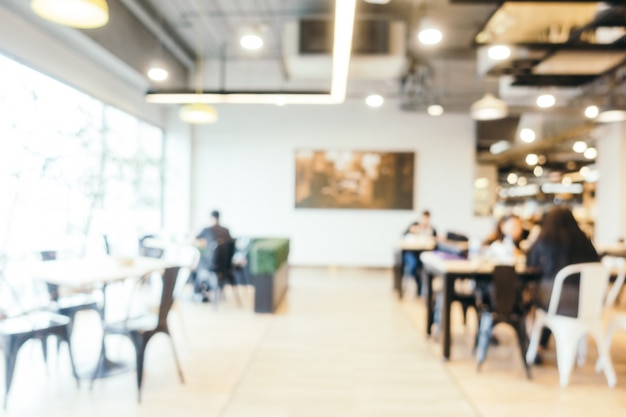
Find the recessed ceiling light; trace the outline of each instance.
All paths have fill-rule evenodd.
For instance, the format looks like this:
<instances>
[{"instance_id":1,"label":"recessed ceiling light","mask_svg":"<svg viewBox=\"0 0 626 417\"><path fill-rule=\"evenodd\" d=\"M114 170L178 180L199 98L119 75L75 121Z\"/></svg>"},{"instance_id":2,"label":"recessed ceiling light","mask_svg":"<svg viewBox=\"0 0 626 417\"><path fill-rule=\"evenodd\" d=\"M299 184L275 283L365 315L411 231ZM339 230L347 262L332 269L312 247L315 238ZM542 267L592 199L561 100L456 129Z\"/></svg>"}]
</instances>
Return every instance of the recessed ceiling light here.
<instances>
[{"instance_id":1,"label":"recessed ceiling light","mask_svg":"<svg viewBox=\"0 0 626 417\"><path fill-rule=\"evenodd\" d=\"M490 58L494 60L504 60L510 57L511 53L511 51L509 47L505 45L494 45L490 47L489 48L487 52L489 57Z\"/></svg>"},{"instance_id":2,"label":"recessed ceiling light","mask_svg":"<svg viewBox=\"0 0 626 417\"><path fill-rule=\"evenodd\" d=\"M544 168L538 165L534 167L533 172L533 173L536 177L540 177L542 174L543 176Z\"/></svg>"},{"instance_id":3,"label":"recessed ceiling light","mask_svg":"<svg viewBox=\"0 0 626 417\"><path fill-rule=\"evenodd\" d=\"M599 113L599 109L598 106L594 105L589 105L591 106L587 106L584 112L585 117L592 119L597 117Z\"/></svg>"},{"instance_id":4,"label":"recessed ceiling light","mask_svg":"<svg viewBox=\"0 0 626 417\"><path fill-rule=\"evenodd\" d=\"M528 128L523 128L520 132L520 139L523 141L527 143L531 143L535 141L536 136L535 132L532 129Z\"/></svg>"},{"instance_id":5,"label":"recessed ceiling light","mask_svg":"<svg viewBox=\"0 0 626 417\"><path fill-rule=\"evenodd\" d=\"M376 94L372 94L372 95L367 96L365 101L368 106L376 108L377 107L381 107L384 102L384 98L380 95Z\"/></svg>"},{"instance_id":6,"label":"recessed ceiling light","mask_svg":"<svg viewBox=\"0 0 626 417\"><path fill-rule=\"evenodd\" d=\"M256 34L248 34L240 37L240 44L244 49L253 50L257 50L263 47L264 42L260 36Z\"/></svg>"},{"instance_id":7,"label":"recessed ceiling light","mask_svg":"<svg viewBox=\"0 0 626 417\"><path fill-rule=\"evenodd\" d=\"M421 43L425 45L434 45L439 43L443 40L443 35L441 31L430 17L423 17L419 25L419 29L418 38Z\"/></svg>"},{"instance_id":8,"label":"recessed ceiling light","mask_svg":"<svg viewBox=\"0 0 626 417\"><path fill-rule=\"evenodd\" d=\"M536 154L528 154L525 159L526 164L533 166L533 165L537 165L538 161L538 155Z\"/></svg>"},{"instance_id":9,"label":"recessed ceiling light","mask_svg":"<svg viewBox=\"0 0 626 417\"><path fill-rule=\"evenodd\" d=\"M444 113L444 109L442 106L437 104L433 104L433 105L428 106L427 111L429 115L434 116L440 116Z\"/></svg>"},{"instance_id":10,"label":"recessed ceiling light","mask_svg":"<svg viewBox=\"0 0 626 417\"><path fill-rule=\"evenodd\" d=\"M512 185L517 183L518 179L518 175L515 173L509 173L507 177L507 182Z\"/></svg>"},{"instance_id":11,"label":"recessed ceiling light","mask_svg":"<svg viewBox=\"0 0 626 417\"><path fill-rule=\"evenodd\" d=\"M168 75L168 71L161 66L156 65L152 67L148 70L147 74L150 79L154 81L163 81L167 79L169 74Z\"/></svg>"},{"instance_id":12,"label":"recessed ceiling light","mask_svg":"<svg viewBox=\"0 0 626 417\"><path fill-rule=\"evenodd\" d=\"M556 101L555 97L551 94L544 94L537 97L536 102L537 106L543 108L548 108L553 106L557 102Z\"/></svg>"},{"instance_id":13,"label":"recessed ceiling light","mask_svg":"<svg viewBox=\"0 0 626 417\"><path fill-rule=\"evenodd\" d=\"M590 174L591 170L588 166L584 166L580 168L579 173L582 175L580 176L586 177Z\"/></svg>"},{"instance_id":14,"label":"recessed ceiling light","mask_svg":"<svg viewBox=\"0 0 626 417\"><path fill-rule=\"evenodd\" d=\"M596 149L597 148L590 147L586 149L583 154L585 158L590 159L594 159L597 157L598 153Z\"/></svg>"},{"instance_id":15,"label":"recessed ceiling light","mask_svg":"<svg viewBox=\"0 0 626 417\"><path fill-rule=\"evenodd\" d=\"M586 142L582 141L577 141L573 144L572 148L574 152L579 153L583 153L587 149L587 145Z\"/></svg>"},{"instance_id":16,"label":"recessed ceiling light","mask_svg":"<svg viewBox=\"0 0 626 417\"><path fill-rule=\"evenodd\" d=\"M528 181L526 177L522 176L521 176L518 178L517 185L522 186L524 186L528 184Z\"/></svg>"}]
</instances>

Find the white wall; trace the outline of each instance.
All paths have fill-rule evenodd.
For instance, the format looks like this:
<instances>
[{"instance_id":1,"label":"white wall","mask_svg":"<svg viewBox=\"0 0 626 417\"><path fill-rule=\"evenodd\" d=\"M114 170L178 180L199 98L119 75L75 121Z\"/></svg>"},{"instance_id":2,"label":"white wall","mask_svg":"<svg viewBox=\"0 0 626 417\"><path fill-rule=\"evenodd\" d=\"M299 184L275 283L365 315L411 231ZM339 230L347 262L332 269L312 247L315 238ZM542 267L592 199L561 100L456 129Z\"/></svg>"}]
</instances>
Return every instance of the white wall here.
<instances>
[{"instance_id":1,"label":"white wall","mask_svg":"<svg viewBox=\"0 0 626 417\"><path fill-rule=\"evenodd\" d=\"M597 134L600 138L597 142L598 155L596 167L600 173L600 177L596 186L596 206L595 241L601 243L614 243L620 238L626 238L626 163L626 123L614 123L602 127Z\"/></svg>"},{"instance_id":2,"label":"white wall","mask_svg":"<svg viewBox=\"0 0 626 417\"><path fill-rule=\"evenodd\" d=\"M466 114L451 115L435 118L412 112L401 112L393 102L380 109L368 109L358 100L338 106L256 106L236 107L225 105L219 107L220 120L217 124L198 128L194 145L192 223L196 232L206 223L210 209L221 209L223 222L234 235L263 236L285 236L291 238L292 250L290 258L292 264L313 265L389 266L392 262L393 246L402 232L421 210L428 209L432 211L432 221L439 231L453 230L484 237L490 230L493 222L490 218L476 219L473 214L474 148L474 124ZM393 150L416 152L416 211L294 209L294 151L299 148L318 149Z\"/></svg>"}]
</instances>

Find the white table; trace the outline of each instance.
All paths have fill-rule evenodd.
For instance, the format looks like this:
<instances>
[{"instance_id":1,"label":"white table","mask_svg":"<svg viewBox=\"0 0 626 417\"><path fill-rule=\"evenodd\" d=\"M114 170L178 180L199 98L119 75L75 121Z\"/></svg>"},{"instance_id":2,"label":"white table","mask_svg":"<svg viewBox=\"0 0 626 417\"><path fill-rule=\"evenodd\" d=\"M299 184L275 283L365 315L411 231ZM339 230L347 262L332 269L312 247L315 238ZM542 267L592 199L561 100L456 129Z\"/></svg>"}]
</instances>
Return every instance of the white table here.
<instances>
[{"instance_id":1,"label":"white table","mask_svg":"<svg viewBox=\"0 0 626 417\"><path fill-rule=\"evenodd\" d=\"M144 257L124 258L106 257L42 261L21 265L19 269L33 278L63 287L75 289L89 289L102 286L103 302L101 313L101 320L105 319L106 297L106 286L112 283L123 281L130 278L139 278L146 275L169 267L176 266L173 262L161 259ZM98 363L95 370L85 374L91 379L106 377L127 370L127 366L116 363L107 358L103 335Z\"/></svg>"}]
</instances>

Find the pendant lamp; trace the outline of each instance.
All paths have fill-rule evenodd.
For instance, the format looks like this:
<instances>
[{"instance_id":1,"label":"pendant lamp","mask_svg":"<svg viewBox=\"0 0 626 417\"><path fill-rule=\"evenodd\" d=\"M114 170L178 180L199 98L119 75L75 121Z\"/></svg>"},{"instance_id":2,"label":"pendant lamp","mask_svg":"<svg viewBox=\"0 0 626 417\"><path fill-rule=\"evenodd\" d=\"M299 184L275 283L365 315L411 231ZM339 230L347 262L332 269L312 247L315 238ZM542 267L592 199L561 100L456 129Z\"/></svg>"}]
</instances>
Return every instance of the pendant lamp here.
<instances>
[{"instance_id":1,"label":"pendant lamp","mask_svg":"<svg viewBox=\"0 0 626 417\"><path fill-rule=\"evenodd\" d=\"M60 24L73 27L85 29L96 28L106 25L109 18L109 12L106 0L31 0L31 6L32 10L44 19Z\"/></svg>"},{"instance_id":2,"label":"pendant lamp","mask_svg":"<svg viewBox=\"0 0 626 417\"><path fill-rule=\"evenodd\" d=\"M210 124L218 121L218 116L215 108L205 103L189 103L180 107L179 116L182 121L193 124Z\"/></svg>"},{"instance_id":3,"label":"pendant lamp","mask_svg":"<svg viewBox=\"0 0 626 417\"><path fill-rule=\"evenodd\" d=\"M495 120L505 118L508 114L508 107L505 101L498 98L487 92L481 99L472 104L470 111L471 117L475 120Z\"/></svg>"}]
</instances>

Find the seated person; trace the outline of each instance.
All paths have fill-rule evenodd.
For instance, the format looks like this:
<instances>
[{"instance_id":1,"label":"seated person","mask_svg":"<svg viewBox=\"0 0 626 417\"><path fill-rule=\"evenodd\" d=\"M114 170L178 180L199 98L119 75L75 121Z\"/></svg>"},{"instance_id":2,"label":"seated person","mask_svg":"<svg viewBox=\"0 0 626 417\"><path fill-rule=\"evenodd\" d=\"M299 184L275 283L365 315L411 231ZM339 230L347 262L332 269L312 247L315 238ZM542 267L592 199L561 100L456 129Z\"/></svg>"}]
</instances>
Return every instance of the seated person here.
<instances>
[{"instance_id":1,"label":"seated person","mask_svg":"<svg viewBox=\"0 0 626 417\"><path fill-rule=\"evenodd\" d=\"M220 224L220 215L219 211L215 210L211 212L211 225L203 229L196 237L196 246L200 248L201 252L201 257L197 267L196 280L194 287L196 293L201 293L214 287L215 283L207 282L210 275L210 269L213 261L213 257L215 246L219 243L233 241L228 229ZM202 301L208 301L205 296Z\"/></svg>"},{"instance_id":2,"label":"seated person","mask_svg":"<svg viewBox=\"0 0 626 417\"><path fill-rule=\"evenodd\" d=\"M486 257L499 263L510 264L514 263L516 257L524 254L520 247L524 235L521 220L517 215L508 215L503 217L498 221L496 229L485 242L488 246L486 253Z\"/></svg>"},{"instance_id":3,"label":"seated person","mask_svg":"<svg viewBox=\"0 0 626 417\"><path fill-rule=\"evenodd\" d=\"M403 234L405 238L412 238L410 237L419 238L428 237L432 238L436 237L436 231L430 223L430 212L427 210L423 210L420 221L413 222ZM416 278L418 295L421 288L421 281L418 276L418 270L420 270L422 266L421 262L415 252L407 251L403 254L404 269L403 273L405 277L410 276Z\"/></svg>"}]
</instances>

